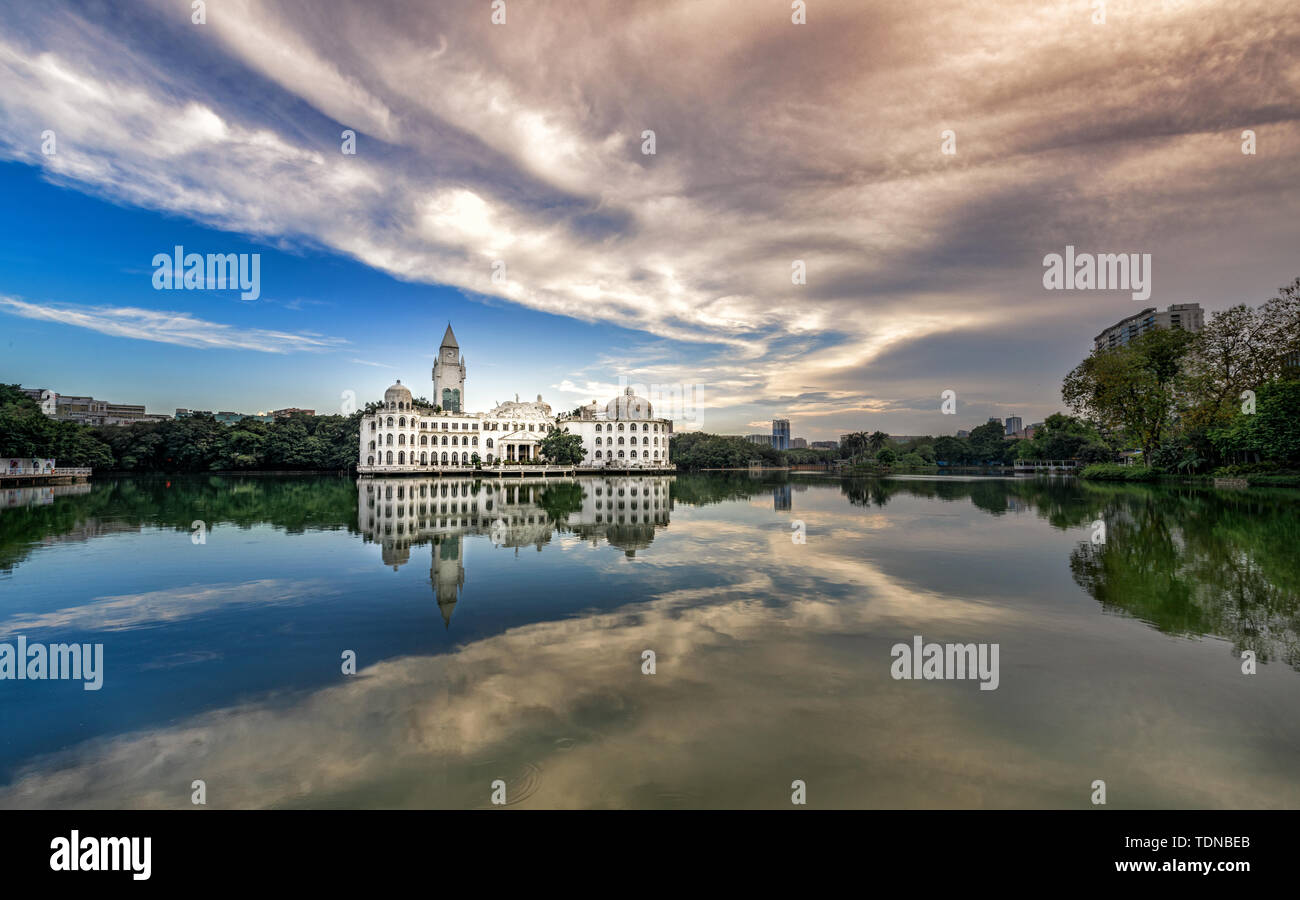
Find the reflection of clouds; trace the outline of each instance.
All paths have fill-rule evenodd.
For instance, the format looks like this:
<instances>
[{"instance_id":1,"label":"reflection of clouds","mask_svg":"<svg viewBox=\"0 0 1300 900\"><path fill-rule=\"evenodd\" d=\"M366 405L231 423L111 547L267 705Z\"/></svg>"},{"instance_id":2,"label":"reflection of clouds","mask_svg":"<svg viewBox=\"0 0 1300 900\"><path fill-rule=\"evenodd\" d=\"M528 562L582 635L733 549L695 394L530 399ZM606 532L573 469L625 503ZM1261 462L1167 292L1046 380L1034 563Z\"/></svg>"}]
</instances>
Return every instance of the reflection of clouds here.
<instances>
[{"instance_id":1,"label":"reflection of clouds","mask_svg":"<svg viewBox=\"0 0 1300 900\"><path fill-rule=\"evenodd\" d=\"M326 580L300 581L263 579L241 582L188 586L124 595L95 598L82 605L38 614L19 614L0 622L0 633L16 633L41 629L101 630L106 631L122 630L162 622L173 622L231 606L252 605L292 604L339 593L339 589Z\"/></svg>"},{"instance_id":2,"label":"reflection of clouds","mask_svg":"<svg viewBox=\"0 0 1300 900\"><path fill-rule=\"evenodd\" d=\"M253 702L195 716L172 727L90 742L34 762L0 791L0 807L187 807L190 781L203 777L213 806L482 806L495 777L534 792L524 805L552 807L697 806L784 807L792 778L808 780L813 806L1083 806L1092 776L1124 784L1131 797L1145 782L1148 805L1265 806L1297 801L1290 775L1244 765L1201 737L1208 716L1193 703L1152 716L1142 698L1116 706L1094 693L1087 708L1070 678L1011 677L1015 654L1004 655L1003 688L984 695L967 683L897 683L888 678L889 646L900 634L894 616L924 634L993 622L994 640L1015 638L1033 676L1049 670L1059 640L1036 642L1008 612L947 597L919 595L862 560L807 547L783 549L779 532L750 550L739 582L720 587L675 590L613 611L516 628L436 657L406 657L363 667L361 675L301 696ZM656 650L658 675L640 675L641 651ZM1044 724L1042 710L1071 706L1074 714ZM780 607L763 602L793 585L796 596ZM685 517L675 536L703 525ZM1110 668L1089 657L1103 684ZM1095 651L1085 644L1064 669ZM702 552L703 565L725 554ZM796 566L785 552L806 554Z\"/></svg>"}]
</instances>

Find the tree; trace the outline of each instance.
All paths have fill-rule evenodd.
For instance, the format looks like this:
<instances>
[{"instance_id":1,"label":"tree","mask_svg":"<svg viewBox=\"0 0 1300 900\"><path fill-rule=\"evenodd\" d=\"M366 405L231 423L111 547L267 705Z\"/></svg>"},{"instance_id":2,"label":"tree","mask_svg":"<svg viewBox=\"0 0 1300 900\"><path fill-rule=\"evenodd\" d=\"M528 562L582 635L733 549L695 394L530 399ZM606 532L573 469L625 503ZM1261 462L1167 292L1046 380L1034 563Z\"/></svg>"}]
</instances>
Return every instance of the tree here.
<instances>
[{"instance_id":1,"label":"tree","mask_svg":"<svg viewBox=\"0 0 1300 900\"><path fill-rule=\"evenodd\" d=\"M852 459L865 453L868 448L868 439L865 432L854 432L845 435L841 440L840 449L843 454L844 458Z\"/></svg>"},{"instance_id":2,"label":"tree","mask_svg":"<svg viewBox=\"0 0 1300 900\"><path fill-rule=\"evenodd\" d=\"M878 464L886 466L892 465L897 461L898 457L896 453L892 448L884 447L876 455L876 460Z\"/></svg>"},{"instance_id":3,"label":"tree","mask_svg":"<svg viewBox=\"0 0 1300 900\"><path fill-rule=\"evenodd\" d=\"M877 430L871 434L867 440L868 445L872 453L878 455L882 447L884 447L889 439L889 435L883 432Z\"/></svg>"},{"instance_id":4,"label":"tree","mask_svg":"<svg viewBox=\"0 0 1300 900\"><path fill-rule=\"evenodd\" d=\"M585 454L580 436L570 434L566 428L552 428L539 443L539 451L549 462L559 465L576 465L584 459Z\"/></svg>"},{"instance_id":5,"label":"tree","mask_svg":"<svg viewBox=\"0 0 1300 900\"><path fill-rule=\"evenodd\" d=\"M1003 461L1005 451L1004 430L1003 426L996 422L990 422L972 429L968 442L970 456L972 461L976 463L999 463Z\"/></svg>"},{"instance_id":6,"label":"tree","mask_svg":"<svg viewBox=\"0 0 1300 900\"><path fill-rule=\"evenodd\" d=\"M934 441L934 455L937 462L941 461L948 465L960 465L967 461L969 453L969 447L965 440L951 436L941 436Z\"/></svg>"},{"instance_id":7,"label":"tree","mask_svg":"<svg viewBox=\"0 0 1300 900\"><path fill-rule=\"evenodd\" d=\"M1175 406L1183 381L1181 365L1193 339L1192 335L1180 329L1158 329L1149 332L1118 348L1096 350L1065 377L1062 389L1063 398L1071 409L1100 423L1104 428L1123 433L1130 442L1142 448L1144 459L1151 459L1153 452L1175 426Z\"/></svg>"}]
</instances>

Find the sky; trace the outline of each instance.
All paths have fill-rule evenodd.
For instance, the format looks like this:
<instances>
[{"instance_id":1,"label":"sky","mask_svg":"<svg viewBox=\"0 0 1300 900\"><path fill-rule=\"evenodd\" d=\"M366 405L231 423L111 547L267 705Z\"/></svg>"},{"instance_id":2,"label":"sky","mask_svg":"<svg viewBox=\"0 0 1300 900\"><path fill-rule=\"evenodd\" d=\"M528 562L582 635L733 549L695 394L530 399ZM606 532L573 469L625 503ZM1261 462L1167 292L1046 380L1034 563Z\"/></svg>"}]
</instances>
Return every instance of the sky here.
<instances>
[{"instance_id":1,"label":"sky","mask_svg":"<svg viewBox=\"0 0 1300 900\"><path fill-rule=\"evenodd\" d=\"M207 0L200 24L189 0L60 3L0 4L0 381L173 411L176 407L251 412L293 406L334 413L379 397L395 379L432 398L430 368L449 321L467 361L467 408L541 394L557 411L613 396L624 385L695 399L674 415L680 429L742 434L769 430L772 417L791 418L793 435L823 441L853 430L940 435L1015 414L1027 424L1063 409L1059 384L1105 326L1146 306L1261 304L1300 273L1300 9L1275 2L840 2L808 0L802 25L787 0L505 0L505 24L493 24L490 0L429 3ZM1047 290L1043 258L1070 245L1080 252L1152 254L1152 295L1141 303L1127 290ZM157 290L153 258L179 246L188 253L259 254L260 295L246 300L237 289ZM940 411L946 390L957 394L956 415Z\"/></svg>"}]
</instances>

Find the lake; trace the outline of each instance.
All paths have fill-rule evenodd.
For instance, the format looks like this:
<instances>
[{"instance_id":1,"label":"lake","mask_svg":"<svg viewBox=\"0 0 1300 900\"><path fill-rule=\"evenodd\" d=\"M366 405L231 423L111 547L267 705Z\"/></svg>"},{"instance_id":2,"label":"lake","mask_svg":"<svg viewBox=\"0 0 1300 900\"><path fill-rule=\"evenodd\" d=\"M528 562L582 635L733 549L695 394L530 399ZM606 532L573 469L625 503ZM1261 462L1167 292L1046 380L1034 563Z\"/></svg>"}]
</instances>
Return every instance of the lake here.
<instances>
[{"instance_id":1,"label":"lake","mask_svg":"<svg viewBox=\"0 0 1300 900\"><path fill-rule=\"evenodd\" d=\"M908 477L863 480L810 475L728 473L556 480L233 476L98 478L88 485L0 490L0 643L103 645L100 690L74 679L0 680L0 808L188 808L200 787L210 808L489 807L496 800L526 808L789 808L798 781L810 808L1092 808L1100 780L1108 808L1300 807L1300 491L1092 484L1063 479ZM996 650L996 678L959 677L949 653L931 679L903 655L931 643Z\"/></svg>"}]
</instances>

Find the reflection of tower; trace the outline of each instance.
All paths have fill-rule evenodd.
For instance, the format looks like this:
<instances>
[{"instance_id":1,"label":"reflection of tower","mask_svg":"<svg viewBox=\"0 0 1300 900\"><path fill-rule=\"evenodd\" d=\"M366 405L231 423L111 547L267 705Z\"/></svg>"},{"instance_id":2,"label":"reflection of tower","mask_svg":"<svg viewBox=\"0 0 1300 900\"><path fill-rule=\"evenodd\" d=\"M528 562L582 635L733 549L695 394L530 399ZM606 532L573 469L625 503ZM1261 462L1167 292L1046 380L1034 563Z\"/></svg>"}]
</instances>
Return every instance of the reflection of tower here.
<instances>
[{"instance_id":1,"label":"reflection of tower","mask_svg":"<svg viewBox=\"0 0 1300 900\"><path fill-rule=\"evenodd\" d=\"M466 367L464 358L460 353L459 346L449 323L433 368L434 395L433 402L447 412L459 413L465 411L465 389Z\"/></svg>"},{"instance_id":2,"label":"reflection of tower","mask_svg":"<svg viewBox=\"0 0 1300 900\"><path fill-rule=\"evenodd\" d=\"M440 540L435 539L432 550L431 580L433 584L438 606L443 618L445 627L449 627L450 620L465 578L462 555L462 534L453 536L445 536Z\"/></svg>"},{"instance_id":3,"label":"reflection of tower","mask_svg":"<svg viewBox=\"0 0 1300 900\"><path fill-rule=\"evenodd\" d=\"M789 483L775 485L773 488L774 506L774 510L779 511L787 511L792 509L792 491Z\"/></svg>"}]
</instances>

